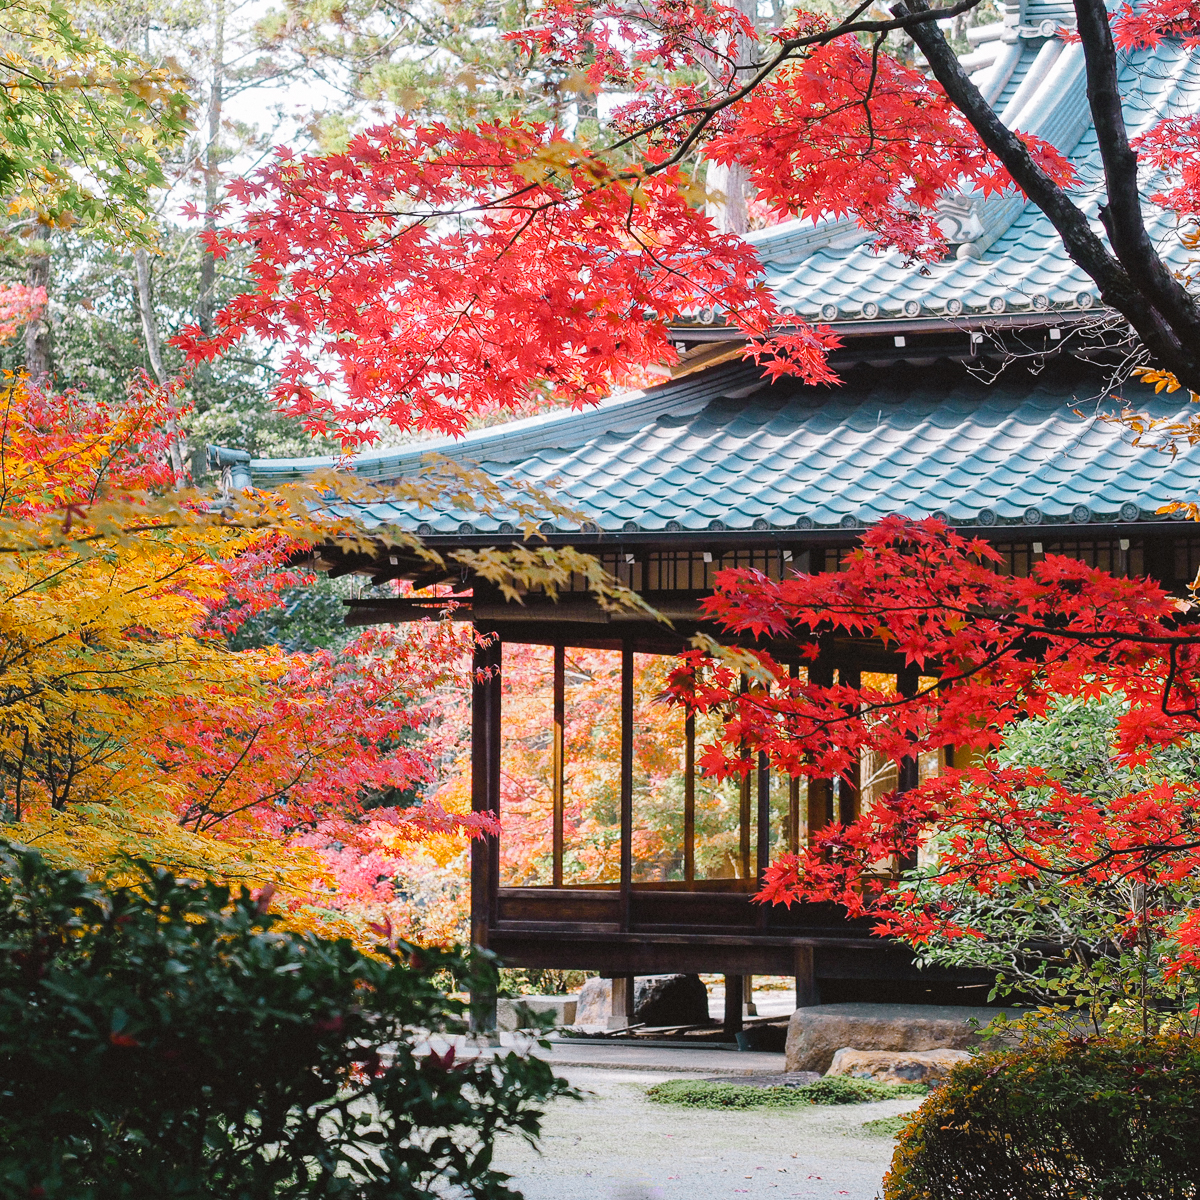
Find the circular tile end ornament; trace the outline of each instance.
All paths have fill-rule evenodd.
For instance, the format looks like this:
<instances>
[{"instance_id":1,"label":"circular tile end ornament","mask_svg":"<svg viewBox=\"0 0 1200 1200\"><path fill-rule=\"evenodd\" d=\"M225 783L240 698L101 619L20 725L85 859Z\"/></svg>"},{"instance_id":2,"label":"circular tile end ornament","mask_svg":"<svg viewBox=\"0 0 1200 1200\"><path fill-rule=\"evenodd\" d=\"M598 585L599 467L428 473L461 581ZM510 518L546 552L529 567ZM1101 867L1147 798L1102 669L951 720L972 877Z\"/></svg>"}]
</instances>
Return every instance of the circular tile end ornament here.
<instances>
[{"instance_id":1,"label":"circular tile end ornament","mask_svg":"<svg viewBox=\"0 0 1200 1200\"><path fill-rule=\"evenodd\" d=\"M555 527L551 521L546 521L539 524L539 532L543 534L551 534L556 532Z\"/></svg>"},{"instance_id":2,"label":"circular tile end ornament","mask_svg":"<svg viewBox=\"0 0 1200 1200\"><path fill-rule=\"evenodd\" d=\"M462 522L458 528L458 533L465 535L475 534L477 531L476 527L471 522Z\"/></svg>"},{"instance_id":3,"label":"circular tile end ornament","mask_svg":"<svg viewBox=\"0 0 1200 1200\"><path fill-rule=\"evenodd\" d=\"M1043 515L1040 509L1033 507L1029 507L1024 512L1022 518L1024 524L1031 526L1040 525L1043 520Z\"/></svg>"},{"instance_id":4,"label":"circular tile end ornament","mask_svg":"<svg viewBox=\"0 0 1200 1200\"><path fill-rule=\"evenodd\" d=\"M1077 306L1082 309L1090 309L1094 303L1094 296L1089 292L1081 292L1076 295L1075 301Z\"/></svg>"},{"instance_id":5,"label":"circular tile end ornament","mask_svg":"<svg viewBox=\"0 0 1200 1200\"><path fill-rule=\"evenodd\" d=\"M858 517L848 514L841 518L839 524L842 529L852 529L857 528L861 525Z\"/></svg>"},{"instance_id":6,"label":"circular tile end ornament","mask_svg":"<svg viewBox=\"0 0 1200 1200\"><path fill-rule=\"evenodd\" d=\"M770 522L761 517L754 520L752 524L753 531L765 531L770 529Z\"/></svg>"},{"instance_id":7,"label":"circular tile end ornament","mask_svg":"<svg viewBox=\"0 0 1200 1200\"><path fill-rule=\"evenodd\" d=\"M416 532L421 536L427 536L434 533L434 528L429 522L422 522L418 524Z\"/></svg>"},{"instance_id":8,"label":"circular tile end ornament","mask_svg":"<svg viewBox=\"0 0 1200 1200\"><path fill-rule=\"evenodd\" d=\"M1136 503L1130 502L1123 503L1119 510L1119 516L1122 521L1135 521L1139 519L1140 515L1140 508Z\"/></svg>"},{"instance_id":9,"label":"circular tile end ornament","mask_svg":"<svg viewBox=\"0 0 1200 1200\"><path fill-rule=\"evenodd\" d=\"M1050 307L1050 302L1049 297L1043 294L1035 294L1032 299L1032 304L1034 308L1040 311L1047 311Z\"/></svg>"},{"instance_id":10,"label":"circular tile end ornament","mask_svg":"<svg viewBox=\"0 0 1200 1200\"><path fill-rule=\"evenodd\" d=\"M921 304L915 300L909 300L903 304L903 311L906 316L911 317L917 317L921 311Z\"/></svg>"},{"instance_id":11,"label":"circular tile end ornament","mask_svg":"<svg viewBox=\"0 0 1200 1200\"><path fill-rule=\"evenodd\" d=\"M666 532L682 532L683 527L682 527L681 523L675 520L671 520L666 523L665 528Z\"/></svg>"},{"instance_id":12,"label":"circular tile end ornament","mask_svg":"<svg viewBox=\"0 0 1200 1200\"><path fill-rule=\"evenodd\" d=\"M583 521L580 527L581 532L591 534L596 534L600 532L599 527L594 521Z\"/></svg>"},{"instance_id":13,"label":"circular tile end ornament","mask_svg":"<svg viewBox=\"0 0 1200 1200\"><path fill-rule=\"evenodd\" d=\"M981 526L987 527L996 526L998 519L997 513L992 508L984 508L979 511L976 518L976 523Z\"/></svg>"},{"instance_id":14,"label":"circular tile end ornament","mask_svg":"<svg viewBox=\"0 0 1200 1200\"><path fill-rule=\"evenodd\" d=\"M1080 504L1073 507L1071 511L1071 518L1074 523L1083 524L1090 523L1093 516L1091 509L1086 505Z\"/></svg>"},{"instance_id":15,"label":"circular tile end ornament","mask_svg":"<svg viewBox=\"0 0 1200 1200\"><path fill-rule=\"evenodd\" d=\"M714 532L724 532L727 528L726 523L719 519L715 519L709 522L708 529Z\"/></svg>"},{"instance_id":16,"label":"circular tile end ornament","mask_svg":"<svg viewBox=\"0 0 1200 1200\"><path fill-rule=\"evenodd\" d=\"M943 510L935 510L930 515L931 518L941 522L945 525L950 525L951 523L949 515Z\"/></svg>"},{"instance_id":17,"label":"circular tile end ornament","mask_svg":"<svg viewBox=\"0 0 1200 1200\"><path fill-rule=\"evenodd\" d=\"M502 534L516 534L516 528L511 522L502 522L498 528L498 532Z\"/></svg>"},{"instance_id":18,"label":"circular tile end ornament","mask_svg":"<svg viewBox=\"0 0 1200 1200\"><path fill-rule=\"evenodd\" d=\"M955 316L960 315L963 311L963 301L959 298L955 297L948 300L945 307L948 315Z\"/></svg>"},{"instance_id":19,"label":"circular tile end ornament","mask_svg":"<svg viewBox=\"0 0 1200 1200\"><path fill-rule=\"evenodd\" d=\"M834 304L829 303L822 305L820 310L820 314L823 320L832 321L838 317L838 307Z\"/></svg>"},{"instance_id":20,"label":"circular tile end ornament","mask_svg":"<svg viewBox=\"0 0 1200 1200\"><path fill-rule=\"evenodd\" d=\"M877 303L873 302L867 302L862 307L862 314L865 319L875 319L879 314L879 307Z\"/></svg>"},{"instance_id":21,"label":"circular tile end ornament","mask_svg":"<svg viewBox=\"0 0 1200 1200\"><path fill-rule=\"evenodd\" d=\"M987 306L990 311L997 314L1005 312L1006 302L1002 297L994 296L987 301Z\"/></svg>"},{"instance_id":22,"label":"circular tile end ornament","mask_svg":"<svg viewBox=\"0 0 1200 1200\"><path fill-rule=\"evenodd\" d=\"M699 322L706 325L712 325L714 321L714 310L711 308L703 308L699 314Z\"/></svg>"},{"instance_id":23,"label":"circular tile end ornament","mask_svg":"<svg viewBox=\"0 0 1200 1200\"><path fill-rule=\"evenodd\" d=\"M806 516L802 516L795 521L795 528L799 530L810 530L814 527L814 523L811 517Z\"/></svg>"},{"instance_id":24,"label":"circular tile end ornament","mask_svg":"<svg viewBox=\"0 0 1200 1200\"><path fill-rule=\"evenodd\" d=\"M622 527L622 532L629 533L635 533L640 532L640 527L637 522L631 520L625 522Z\"/></svg>"}]
</instances>

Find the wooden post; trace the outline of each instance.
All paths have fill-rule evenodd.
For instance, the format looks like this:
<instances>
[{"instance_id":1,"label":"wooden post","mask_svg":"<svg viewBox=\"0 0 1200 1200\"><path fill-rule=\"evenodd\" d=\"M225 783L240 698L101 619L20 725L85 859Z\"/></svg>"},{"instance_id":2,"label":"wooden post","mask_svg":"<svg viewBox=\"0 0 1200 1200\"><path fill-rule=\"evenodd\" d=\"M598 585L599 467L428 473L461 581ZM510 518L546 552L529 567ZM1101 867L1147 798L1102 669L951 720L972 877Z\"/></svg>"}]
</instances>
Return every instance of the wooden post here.
<instances>
[{"instance_id":1,"label":"wooden post","mask_svg":"<svg viewBox=\"0 0 1200 1200\"><path fill-rule=\"evenodd\" d=\"M898 791L902 793L916 788L919 783L919 759L915 756L910 755L902 757L898 764L897 783ZM897 674L897 690L901 696L911 697L916 695L919 685L918 669L914 667L906 667ZM908 870L917 867L917 856L915 852L900 858L901 869Z\"/></svg>"},{"instance_id":2,"label":"wooden post","mask_svg":"<svg viewBox=\"0 0 1200 1200\"><path fill-rule=\"evenodd\" d=\"M810 838L831 822L834 818L832 781L827 778L809 778L807 793L807 831ZM819 662L808 666L809 678L814 685L826 687L833 685L833 669L826 663Z\"/></svg>"},{"instance_id":3,"label":"wooden post","mask_svg":"<svg viewBox=\"0 0 1200 1200\"><path fill-rule=\"evenodd\" d=\"M499 815L499 749L501 681L501 644L498 636L492 635L489 644L481 644L478 630L473 659L472 699L472 811ZM499 844L496 836L471 840L471 937L474 945L487 948L489 927L494 922L499 870ZM490 990L471 994L470 1002L471 1027L476 1033L494 1034L496 1022L496 994Z\"/></svg>"},{"instance_id":4,"label":"wooden post","mask_svg":"<svg viewBox=\"0 0 1200 1200\"><path fill-rule=\"evenodd\" d=\"M844 825L854 821L860 815L861 801L861 760L856 760L854 764L838 778L838 802L837 819ZM862 673L857 669L839 667L838 672L839 683L854 688L860 687Z\"/></svg>"},{"instance_id":5,"label":"wooden post","mask_svg":"<svg viewBox=\"0 0 1200 1200\"><path fill-rule=\"evenodd\" d=\"M633 651L627 641L622 648L620 731L620 861L621 932L629 932L631 921L633 788Z\"/></svg>"},{"instance_id":6,"label":"wooden post","mask_svg":"<svg viewBox=\"0 0 1200 1200\"><path fill-rule=\"evenodd\" d=\"M553 831L553 886L561 887L563 883L564 831L564 764L565 742L565 648L561 645L554 647L553 670Z\"/></svg>"},{"instance_id":7,"label":"wooden post","mask_svg":"<svg viewBox=\"0 0 1200 1200\"><path fill-rule=\"evenodd\" d=\"M794 946L794 969L796 985L796 1008L812 1006L820 1003L819 989L815 978L814 953L812 945Z\"/></svg>"},{"instance_id":8,"label":"wooden post","mask_svg":"<svg viewBox=\"0 0 1200 1200\"><path fill-rule=\"evenodd\" d=\"M743 975L726 975L725 979L725 992L723 1029L726 1034L732 1035L741 1031L743 1027L743 998L744 992Z\"/></svg>"},{"instance_id":9,"label":"wooden post","mask_svg":"<svg viewBox=\"0 0 1200 1200\"><path fill-rule=\"evenodd\" d=\"M743 1011L745 1016L757 1016L757 1010L753 998L753 975L747 975L743 977Z\"/></svg>"},{"instance_id":10,"label":"wooden post","mask_svg":"<svg viewBox=\"0 0 1200 1200\"><path fill-rule=\"evenodd\" d=\"M633 1020L635 1008L635 977L631 975L619 975L611 978L611 995L610 1014L608 1020L608 1028L613 1030L628 1028Z\"/></svg>"},{"instance_id":11,"label":"wooden post","mask_svg":"<svg viewBox=\"0 0 1200 1200\"><path fill-rule=\"evenodd\" d=\"M768 756L760 751L758 756L757 769L757 827L756 863L758 880L761 887L770 859L771 814L770 809L770 770Z\"/></svg>"},{"instance_id":12,"label":"wooden post","mask_svg":"<svg viewBox=\"0 0 1200 1200\"><path fill-rule=\"evenodd\" d=\"M686 717L685 730L684 826L684 866L685 882L693 884L695 876L695 719L693 714Z\"/></svg>"}]
</instances>

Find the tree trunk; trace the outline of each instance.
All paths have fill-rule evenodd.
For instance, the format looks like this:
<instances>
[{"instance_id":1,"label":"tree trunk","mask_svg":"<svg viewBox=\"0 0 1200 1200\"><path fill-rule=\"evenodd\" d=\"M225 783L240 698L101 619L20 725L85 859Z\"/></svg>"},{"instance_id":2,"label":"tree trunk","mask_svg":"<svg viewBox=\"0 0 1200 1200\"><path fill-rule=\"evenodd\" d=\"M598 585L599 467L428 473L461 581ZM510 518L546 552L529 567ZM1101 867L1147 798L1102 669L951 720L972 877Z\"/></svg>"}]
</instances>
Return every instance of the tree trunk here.
<instances>
[{"instance_id":1,"label":"tree trunk","mask_svg":"<svg viewBox=\"0 0 1200 1200\"><path fill-rule=\"evenodd\" d=\"M160 337L154 312L150 263L147 251L140 247L135 253L135 267L140 316L146 345L147 355L154 375L160 386L166 383L167 373L162 358ZM182 486L184 479L183 455L173 399L167 420L170 460L177 487Z\"/></svg>"},{"instance_id":2,"label":"tree trunk","mask_svg":"<svg viewBox=\"0 0 1200 1200\"><path fill-rule=\"evenodd\" d=\"M225 8L224 0L216 0L214 12L214 38L212 64L212 76L208 114L208 135L204 165L205 195L204 229L207 234L216 233L216 208L219 200L220 182L220 136L223 104ZM213 328L216 258L207 248L202 254L200 274L200 291L198 303L198 322L206 337L212 334Z\"/></svg>"},{"instance_id":3,"label":"tree trunk","mask_svg":"<svg viewBox=\"0 0 1200 1200\"><path fill-rule=\"evenodd\" d=\"M25 363L28 376L35 384L44 385L50 381L53 371L52 340L47 310L44 306L25 327ZM27 261L27 283L29 287L49 290L50 276L50 255L48 248L42 252L31 255Z\"/></svg>"}]
</instances>

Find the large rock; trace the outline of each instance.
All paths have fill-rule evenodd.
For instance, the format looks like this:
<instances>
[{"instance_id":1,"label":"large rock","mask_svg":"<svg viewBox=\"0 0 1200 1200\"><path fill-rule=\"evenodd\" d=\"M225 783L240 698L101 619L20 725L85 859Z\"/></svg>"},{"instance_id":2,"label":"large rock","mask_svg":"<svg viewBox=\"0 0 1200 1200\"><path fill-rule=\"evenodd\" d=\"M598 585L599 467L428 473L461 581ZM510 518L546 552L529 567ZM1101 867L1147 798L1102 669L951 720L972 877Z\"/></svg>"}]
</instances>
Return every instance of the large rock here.
<instances>
[{"instance_id":1,"label":"large rock","mask_svg":"<svg viewBox=\"0 0 1200 1200\"><path fill-rule=\"evenodd\" d=\"M576 997L566 995L544 996L529 995L513 998L502 998L497 1001L497 1028L502 1031L514 1031L533 1027L528 1014L553 1014L555 1027L575 1024L577 1003Z\"/></svg>"},{"instance_id":2,"label":"large rock","mask_svg":"<svg viewBox=\"0 0 1200 1200\"><path fill-rule=\"evenodd\" d=\"M846 1003L813 1006L797 1009L790 1018L786 1048L786 1069L828 1071L837 1051L850 1046L858 1050L924 1051L942 1048L966 1050L983 1040L971 1023L973 1018L984 1028L1004 1010L957 1006Z\"/></svg>"},{"instance_id":3,"label":"large rock","mask_svg":"<svg viewBox=\"0 0 1200 1200\"><path fill-rule=\"evenodd\" d=\"M635 981L633 1023L651 1026L673 1026L705 1023L709 1018L707 989L696 974L679 974L638 977ZM620 1028L624 1023L623 1019L612 1015L612 980L595 976L586 981L578 997L575 1018L576 1025L606 1028Z\"/></svg>"},{"instance_id":4,"label":"large rock","mask_svg":"<svg viewBox=\"0 0 1200 1200\"><path fill-rule=\"evenodd\" d=\"M836 1052L827 1074L831 1076L846 1076L889 1083L930 1083L942 1080L956 1064L971 1059L969 1051L945 1048L925 1051L873 1051L843 1048Z\"/></svg>"}]
</instances>

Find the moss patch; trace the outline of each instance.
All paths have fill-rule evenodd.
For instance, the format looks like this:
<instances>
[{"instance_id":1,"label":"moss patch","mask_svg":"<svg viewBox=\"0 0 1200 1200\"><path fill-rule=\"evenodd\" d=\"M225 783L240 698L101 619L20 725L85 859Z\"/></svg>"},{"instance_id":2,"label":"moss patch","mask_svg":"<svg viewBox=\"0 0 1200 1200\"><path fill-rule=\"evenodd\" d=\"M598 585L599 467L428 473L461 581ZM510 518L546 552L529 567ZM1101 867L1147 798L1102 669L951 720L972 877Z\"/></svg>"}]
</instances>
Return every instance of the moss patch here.
<instances>
[{"instance_id":1,"label":"moss patch","mask_svg":"<svg viewBox=\"0 0 1200 1200\"><path fill-rule=\"evenodd\" d=\"M669 1080L648 1089L647 1097L654 1102L702 1109L793 1109L816 1105L862 1103L927 1093L927 1087L919 1084L890 1085L871 1080L836 1076L824 1078L800 1087L767 1086L763 1087L734 1083L685 1080Z\"/></svg>"},{"instance_id":2,"label":"moss patch","mask_svg":"<svg viewBox=\"0 0 1200 1200\"><path fill-rule=\"evenodd\" d=\"M866 1135L894 1138L901 1132L911 1118L905 1115L899 1115L880 1118L864 1122L861 1127Z\"/></svg>"}]
</instances>

